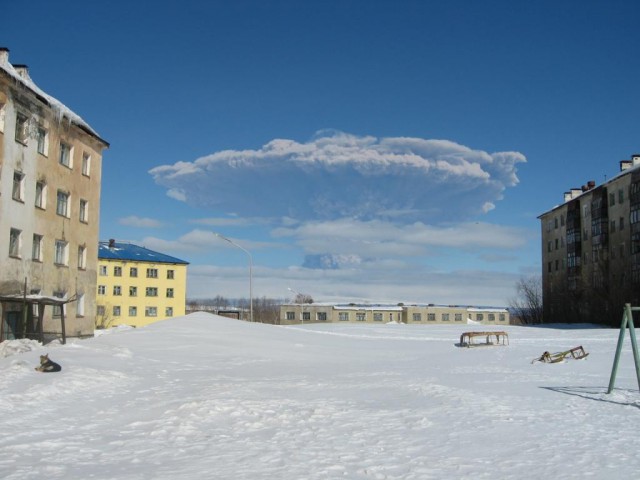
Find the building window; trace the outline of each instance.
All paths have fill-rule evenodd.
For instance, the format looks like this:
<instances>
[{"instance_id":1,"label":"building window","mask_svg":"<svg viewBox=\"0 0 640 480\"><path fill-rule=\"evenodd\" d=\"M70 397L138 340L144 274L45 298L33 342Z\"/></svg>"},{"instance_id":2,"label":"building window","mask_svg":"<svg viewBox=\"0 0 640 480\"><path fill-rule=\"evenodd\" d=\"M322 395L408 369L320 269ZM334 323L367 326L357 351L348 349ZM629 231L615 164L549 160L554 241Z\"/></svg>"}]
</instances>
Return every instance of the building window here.
<instances>
[{"instance_id":1,"label":"building window","mask_svg":"<svg viewBox=\"0 0 640 480\"><path fill-rule=\"evenodd\" d=\"M302 311L302 317L303 321L310 321L311 319L311 313L307 311L307 312Z\"/></svg>"},{"instance_id":2,"label":"building window","mask_svg":"<svg viewBox=\"0 0 640 480\"><path fill-rule=\"evenodd\" d=\"M98 285L98 295L106 295L106 286L104 285Z\"/></svg>"},{"instance_id":3,"label":"building window","mask_svg":"<svg viewBox=\"0 0 640 480\"><path fill-rule=\"evenodd\" d=\"M610 193L609 196L609 206L614 206L615 204L615 200L616 198L614 193Z\"/></svg>"},{"instance_id":4,"label":"building window","mask_svg":"<svg viewBox=\"0 0 640 480\"><path fill-rule=\"evenodd\" d=\"M101 305L98 305L96 310L97 316L104 316L105 314L105 306Z\"/></svg>"},{"instance_id":5,"label":"building window","mask_svg":"<svg viewBox=\"0 0 640 480\"><path fill-rule=\"evenodd\" d=\"M373 320L376 321L382 321L383 319L383 314L379 312L375 312L373 315Z\"/></svg>"},{"instance_id":6,"label":"building window","mask_svg":"<svg viewBox=\"0 0 640 480\"><path fill-rule=\"evenodd\" d=\"M68 265L68 243L64 241L60 240L55 240L55 258L54 263L58 265Z\"/></svg>"},{"instance_id":7,"label":"building window","mask_svg":"<svg viewBox=\"0 0 640 480\"><path fill-rule=\"evenodd\" d=\"M121 296L121 286L117 285L116 285L114 286L113 287L113 295L116 296Z\"/></svg>"},{"instance_id":8,"label":"building window","mask_svg":"<svg viewBox=\"0 0 640 480\"><path fill-rule=\"evenodd\" d=\"M17 201L24 202L24 174L18 171L14 172L13 181L12 198Z\"/></svg>"},{"instance_id":9,"label":"building window","mask_svg":"<svg viewBox=\"0 0 640 480\"><path fill-rule=\"evenodd\" d=\"M105 265L100 265L99 268L99 275L102 276L106 276L108 275L107 270L107 266Z\"/></svg>"},{"instance_id":10,"label":"building window","mask_svg":"<svg viewBox=\"0 0 640 480\"><path fill-rule=\"evenodd\" d=\"M137 307L135 306L130 306L129 309L129 316L132 317L136 317L137 315Z\"/></svg>"},{"instance_id":11,"label":"building window","mask_svg":"<svg viewBox=\"0 0 640 480\"><path fill-rule=\"evenodd\" d=\"M442 316L442 321L447 321L448 323L449 319L449 313L443 313Z\"/></svg>"},{"instance_id":12,"label":"building window","mask_svg":"<svg viewBox=\"0 0 640 480\"><path fill-rule=\"evenodd\" d=\"M158 269L156 268L147 268L146 273L146 277L149 278L158 278Z\"/></svg>"},{"instance_id":13,"label":"building window","mask_svg":"<svg viewBox=\"0 0 640 480\"><path fill-rule=\"evenodd\" d=\"M169 298L174 298L174 289L172 288L167 288L166 291L166 297Z\"/></svg>"},{"instance_id":14,"label":"building window","mask_svg":"<svg viewBox=\"0 0 640 480\"><path fill-rule=\"evenodd\" d=\"M624 201L624 193L623 189L619 189L618 192L618 203L623 203Z\"/></svg>"},{"instance_id":15,"label":"building window","mask_svg":"<svg viewBox=\"0 0 640 480\"><path fill-rule=\"evenodd\" d=\"M436 320L436 316L435 313L428 313L427 316L427 320L430 321L434 321Z\"/></svg>"},{"instance_id":16,"label":"building window","mask_svg":"<svg viewBox=\"0 0 640 480\"><path fill-rule=\"evenodd\" d=\"M121 314L121 307L119 306L113 306L113 316L115 317L119 317Z\"/></svg>"},{"instance_id":17,"label":"building window","mask_svg":"<svg viewBox=\"0 0 640 480\"><path fill-rule=\"evenodd\" d=\"M86 247L82 246L78 246L78 267L81 271L86 269Z\"/></svg>"},{"instance_id":18,"label":"building window","mask_svg":"<svg viewBox=\"0 0 640 480\"><path fill-rule=\"evenodd\" d=\"M28 136L28 117L21 113L17 113L16 117L16 121L15 140L23 144L26 144Z\"/></svg>"},{"instance_id":19,"label":"building window","mask_svg":"<svg viewBox=\"0 0 640 480\"><path fill-rule=\"evenodd\" d=\"M38 234L33 234L32 255L32 260L40 262L42 261L42 250L43 236Z\"/></svg>"},{"instance_id":20,"label":"building window","mask_svg":"<svg viewBox=\"0 0 640 480\"><path fill-rule=\"evenodd\" d=\"M327 320L327 316L326 312L318 312L316 316L318 321L325 321Z\"/></svg>"},{"instance_id":21,"label":"building window","mask_svg":"<svg viewBox=\"0 0 640 480\"><path fill-rule=\"evenodd\" d=\"M462 314L460 313L455 313L454 316L454 321L459 322L463 321L462 320Z\"/></svg>"},{"instance_id":22,"label":"building window","mask_svg":"<svg viewBox=\"0 0 640 480\"><path fill-rule=\"evenodd\" d=\"M505 322L506 319L505 314L501 313L499 315L499 322Z\"/></svg>"},{"instance_id":23,"label":"building window","mask_svg":"<svg viewBox=\"0 0 640 480\"><path fill-rule=\"evenodd\" d=\"M138 271L137 267L130 267L130 277L132 277L136 278L138 275Z\"/></svg>"},{"instance_id":24,"label":"building window","mask_svg":"<svg viewBox=\"0 0 640 480\"><path fill-rule=\"evenodd\" d=\"M135 286L130 286L129 289L129 296L134 297L138 296L137 295L137 287Z\"/></svg>"},{"instance_id":25,"label":"building window","mask_svg":"<svg viewBox=\"0 0 640 480\"><path fill-rule=\"evenodd\" d=\"M422 317L421 313L413 313L412 317L414 322L420 322L422 321Z\"/></svg>"},{"instance_id":26,"label":"building window","mask_svg":"<svg viewBox=\"0 0 640 480\"><path fill-rule=\"evenodd\" d=\"M82 174L85 176L90 176L91 157L88 153L84 152L83 151L82 168Z\"/></svg>"},{"instance_id":27,"label":"building window","mask_svg":"<svg viewBox=\"0 0 640 480\"><path fill-rule=\"evenodd\" d=\"M48 144L48 137L47 132L42 126L38 126L37 131L37 152L42 155L47 156Z\"/></svg>"},{"instance_id":28,"label":"building window","mask_svg":"<svg viewBox=\"0 0 640 480\"><path fill-rule=\"evenodd\" d=\"M85 307L85 295L83 294L78 294L76 302L76 317L84 317Z\"/></svg>"},{"instance_id":29,"label":"building window","mask_svg":"<svg viewBox=\"0 0 640 480\"><path fill-rule=\"evenodd\" d=\"M158 294L158 289L155 287L146 287L146 296L149 297L156 297Z\"/></svg>"},{"instance_id":30,"label":"building window","mask_svg":"<svg viewBox=\"0 0 640 480\"><path fill-rule=\"evenodd\" d=\"M88 201L83 199L80 200L79 211L79 221L83 223L88 223Z\"/></svg>"},{"instance_id":31,"label":"building window","mask_svg":"<svg viewBox=\"0 0 640 480\"><path fill-rule=\"evenodd\" d=\"M166 307L165 312L165 316L170 317L174 316L173 315L173 307Z\"/></svg>"},{"instance_id":32,"label":"building window","mask_svg":"<svg viewBox=\"0 0 640 480\"><path fill-rule=\"evenodd\" d=\"M495 314L491 313L489 313L488 316L488 321L495 321Z\"/></svg>"},{"instance_id":33,"label":"building window","mask_svg":"<svg viewBox=\"0 0 640 480\"><path fill-rule=\"evenodd\" d=\"M114 266L114 276L119 277L123 276L122 275L122 267L120 266Z\"/></svg>"},{"instance_id":34,"label":"building window","mask_svg":"<svg viewBox=\"0 0 640 480\"><path fill-rule=\"evenodd\" d=\"M366 319L366 315L365 313L357 312L356 315L356 321L364 322Z\"/></svg>"},{"instance_id":35,"label":"building window","mask_svg":"<svg viewBox=\"0 0 640 480\"><path fill-rule=\"evenodd\" d=\"M60 148L59 163L69 168L72 168L72 147L68 144L60 141Z\"/></svg>"},{"instance_id":36,"label":"building window","mask_svg":"<svg viewBox=\"0 0 640 480\"><path fill-rule=\"evenodd\" d=\"M167 279L174 279L174 270L170 269L172 270L167 270Z\"/></svg>"},{"instance_id":37,"label":"building window","mask_svg":"<svg viewBox=\"0 0 640 480\"><path fill-rule=\"evenodd\" d=\"M619 220L619 230L624 230L624 226L625 222L624 221L624 217L620 217Z\"/></svg>"},{"instance_id":38,"label":"building window","mask_svg":"<svg viewBox=\"0 0 640 480\"><path fill-rule=\"evenodd\" d=\"M60 305L54 305L53 308L53 316L56 317L61 317L64 308L64 304ZM66 294L65 292L61 291L56 291L58 292L53 292L53 296L59 298L64 298Z\"/></svg>"},{"instance_id":39,"label":"building window","mask_svg":"<svg viewBox=\"0 0 640 480\"><path fill-rule=\"evenodd\" d=\"M145 307L145 316L148 317L156 317L157 315L157 307Z\"/></svg>"},{"instance_id":40,"label":"building window","mask_svg":"<svg viewBox=\"0 0 640 480\"><path fill-rule=\"evenodd\" d=\"M69 217L68 213L69 193L58 190L57 195L57 200L56 213L61 216Z\"/></svg>"},{"instance_id":41,"label":"building window","mask_svg":"<svg viewBox=\"0 0 640 480\"><path fill-rule=\"evenodd\" d=\"M10 231L9 254L10 257L20 258L21 242L21 230L11 228Z\"/></svg>"},{"instance_id":42,"label":"building window","mask_svg":"<svg viewBox=\"0 0 640 480\"><path fill-rule=\"evenodd\" d=\"M286 314L286 320L292 321L295 320L295 312L291 311L287 311Z\"/></svg>"},{"instance_id":43,"label":"building window","mask_svg":"<svg viewBox=\"0 0 640 480\"><path fill-rule=\"evenodd\" d=\"M477 313L476 320L482 322L484 319L484 315L480 313L478 315Z\"/></svg>"},{"instance_id":44,"label":"building window","mask_svg":"<svg viewBox=\"0 0 640 480\"><path fill-rule=\"evenodd\" d=\"M348 312L339 312L339 321L347 321L349 320L349 316Z\"/></svg>"},{"instance_id":45,"label":"building window","mask_svg":"<svg viewBox=\"0 0 640 480\"><path fill-rule=\"evenodd\" d=\"M39 181L36 182L35 201L35 205L37 208L46 209L46 183Z\"/></svg>"}]
</instances>

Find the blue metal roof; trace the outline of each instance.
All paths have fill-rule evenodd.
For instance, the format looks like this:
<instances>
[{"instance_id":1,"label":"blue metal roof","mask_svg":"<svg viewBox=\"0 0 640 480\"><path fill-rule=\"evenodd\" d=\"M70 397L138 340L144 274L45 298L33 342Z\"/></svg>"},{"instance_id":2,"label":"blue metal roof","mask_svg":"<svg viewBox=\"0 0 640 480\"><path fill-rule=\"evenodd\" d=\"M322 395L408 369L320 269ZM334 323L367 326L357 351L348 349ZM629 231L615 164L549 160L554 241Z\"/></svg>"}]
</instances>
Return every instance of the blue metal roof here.
<instances>
[{"instance_id":1,"label":"blue metal roof","mask_svg":"<svg viewBox=\"0 0 640 480\"><path fill-rule=\"evenodd\" d=\"M144 247L129 243L109 241L107 242L101 241L99 244L98 258L102 259L128 261L134 261L154 263L159 263L182 264L188 265L189 262L164 254L150 250Z\"/></svg>"}]
</instances>

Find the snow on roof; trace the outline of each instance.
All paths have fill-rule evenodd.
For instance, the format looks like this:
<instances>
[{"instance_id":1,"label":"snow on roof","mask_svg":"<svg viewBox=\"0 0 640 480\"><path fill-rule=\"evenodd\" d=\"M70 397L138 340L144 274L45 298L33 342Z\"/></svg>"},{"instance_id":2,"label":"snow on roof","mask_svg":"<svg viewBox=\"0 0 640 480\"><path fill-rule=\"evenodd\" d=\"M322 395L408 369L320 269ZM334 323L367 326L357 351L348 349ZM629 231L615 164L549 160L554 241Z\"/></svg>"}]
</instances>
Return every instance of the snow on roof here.
<instances>
[{"instance_id":1,"label":"snow on roof","mask_svg":"<svg viewBox=\"0 0 640 480\"><path fill-rule=\"evenodd\" d=\"M28 74L21 75L8 60L8 55L0 55L0 69L17 82L29 89L35 94L46 102L51 108L60 123L66 117L70 123L77 125L92 135L108 145L92 127L78 115L60 101L46 93L35 84Z\"/></svg>"},{"instance_id":2,"label":"snow on roof","mask_svg":"<svg viewBox=\"0 0 640 480\"><path fill-rule=\"evenodd\" d=\"M99 242L98 258L110 260L124 260L144 262L157 263L184 264L186 265L190 263L168 255L153 251L141 246L130 243L120 242Z\"/></svg>"}]
</instances>

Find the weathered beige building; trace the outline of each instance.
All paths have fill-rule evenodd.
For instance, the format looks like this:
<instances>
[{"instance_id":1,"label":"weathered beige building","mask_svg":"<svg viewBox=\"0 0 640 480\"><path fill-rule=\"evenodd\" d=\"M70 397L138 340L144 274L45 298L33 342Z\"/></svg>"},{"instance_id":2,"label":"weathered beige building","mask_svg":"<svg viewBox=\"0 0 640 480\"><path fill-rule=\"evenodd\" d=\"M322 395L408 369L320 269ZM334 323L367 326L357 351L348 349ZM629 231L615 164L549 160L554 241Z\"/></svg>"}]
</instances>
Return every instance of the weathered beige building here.
<instances>
[{"instance_id":1,"label":"weathered beige building","mask_svg":"<svg viewBox=\"0 0 640 480\"><path fill-rule=\"evenodd\" d=\"M621 161L619 173L598 187L592 180L580 188L573 188L566 192L562 203L539 216L541 223L542 253L542 282L544 318L546 322L590 322L620 325L624 303L640 304L640 214L640 155L633 155L630 160Z\"/></svg>"},{"instance_id":2,"label":"weathered beige building","mask_svg":"<svg viewBox=\"0 0 640 480\"><path fill-rule=\"evenodd\" d=\"M109 146L87 123L57 100L44 92L31 80L26 66L9 64L9 49L0 48L0 296L2 315L0 340L25 336L38 337L43 333L59 334L64 323L69 337L93 334L96 311L96 284L102 151ZM12 301L14 295L21 296L17 301Z\"/></svg>"},{"instance_id":3,"label":"weathered beige building","mask_svg":"<svg viewBox=\"0 0 640 480\"><path fill-rule=\"evenodd\" d=\"M508 325L510 320L508 310L501 308L482 308L462 306L420 305L404 305L334 304L285 304L280 307L280 324L284 325L320 322L387 323L391 322L413 324L458 324L477 323L491 325Z\"/></svg>"}]
</instances>

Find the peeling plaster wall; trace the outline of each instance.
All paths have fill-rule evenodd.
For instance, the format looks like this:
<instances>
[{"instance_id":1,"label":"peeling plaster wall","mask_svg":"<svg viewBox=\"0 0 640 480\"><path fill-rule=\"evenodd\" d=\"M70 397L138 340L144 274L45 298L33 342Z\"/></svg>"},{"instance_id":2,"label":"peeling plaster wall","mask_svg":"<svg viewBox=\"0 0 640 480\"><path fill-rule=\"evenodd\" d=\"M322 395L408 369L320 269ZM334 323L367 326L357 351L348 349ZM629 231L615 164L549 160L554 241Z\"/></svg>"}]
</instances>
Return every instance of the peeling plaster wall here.
<instances>
[{"instance_id":1,"label":"peeling plaster wall","mask_svg":"<svg viewBox=\"0 0 640 480\"><path fill-rule=\"evenodd\" d=\"M102 150L107 147L106 143L58 115L26 87L0 71L0 104L4 121L0 120L0 293L23 293L25 278L28 291L45 295L63 293L68 299L77 295L83 296L82 305L73 300L65 306L67 336L91 335L94 329L96 310L96 285ZM16 140L16 119L19 112L29 117L29 134L24 142ZM53 317L53 307L47 307L44 320L44 331L60 332L60 317ZM21 230L19 254L15 256L10 255L10 229ZM69 194L67 215L61 215L56 212L58 190ZM55 264L56 240L67 242L66 259L62 264ZM71 162L68 167L60 163L60 141L72 147ZM14 172L20 172L23 176L21 200L13 199ZM36 206L36 182L43 182L46 186L43 207ZM47 133L44 153L38 153L37 126L43 127ZM33 258L34 234L43 236L40 260ZM87 201L86 221L80 221L80 200ZM85 263L83 269L79 262L79 247L85 248ZM86 154L90 158L88 175L83 170L83 158Z\"/></svg>"}]
</instances>

